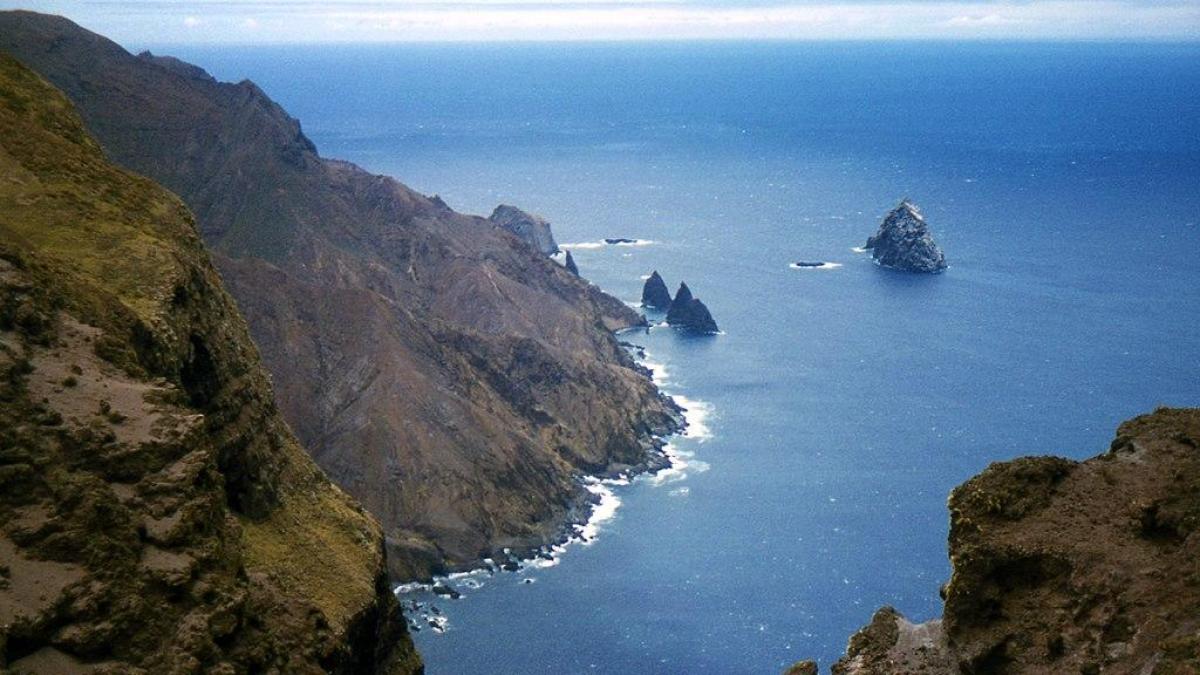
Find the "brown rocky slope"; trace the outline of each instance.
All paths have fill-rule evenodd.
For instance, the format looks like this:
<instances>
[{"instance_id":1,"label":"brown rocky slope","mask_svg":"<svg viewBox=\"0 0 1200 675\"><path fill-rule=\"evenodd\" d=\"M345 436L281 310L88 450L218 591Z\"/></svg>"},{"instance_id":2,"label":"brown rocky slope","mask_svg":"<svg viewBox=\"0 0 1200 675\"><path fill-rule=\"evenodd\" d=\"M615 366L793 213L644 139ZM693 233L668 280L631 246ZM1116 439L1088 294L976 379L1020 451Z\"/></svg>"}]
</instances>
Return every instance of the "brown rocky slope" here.
<instances>
[{"instance_id":1,"label":"brown rocky slope","mask_svg":"<svg viewBox=\"0 0 1200 675\"><path fill-rule=\"evenodd\" d=\"M645 462L652 435L673 429L672 410L612 337L611 331L643 322L638 314L570 273L493 222L454 212L437 198L427 198L386 177L372 175L350 164L321 158L295 121L251 83L221 84L191 65L146 54L138 56L61 18L23 12L0 13L0 46L64 90L114 161L154 178L179 194L196 214L199 228L273 375L280 408L306 448L331 477L381 519L389 539L396 578L423 576L443 563L463 565L503 547L534 547L552 538L586 497L575 476Z\"/></svg>"},{"instance_id":2,"label":"brown rocky slope","mask_svg":"<svg viewBox=\"0 0 1200 675\"><path fill-rule=\"evenodd\" d=\"M322 474L300 448L275 408L266 374L232 299L224 292L183 203L155 183L110 165L64 96L10 57L0 54L0 401L0 672L232 673L237 672L420 672L420 665L388 586L382 532L370 516Z\"/></svg>"},{"instance_id":3,"label":"brown rocky slope","mask_svg":"<svg viewBox=\"0 0 1200 675\"><path fill-rule=\"evenodd\" d=\"M889 607L877 612L870 624L851 639L847 655L832 668L837 674L930 673L1047 673L1188 674L1200 672L1200 409L1162 409L1123 423L1108 452L1081 463L1055 457L1029 457L993 465L952 492L949 545L953 574L943 591L945 606L942 620L913 625Z\"/></svg>"}]
</instances>

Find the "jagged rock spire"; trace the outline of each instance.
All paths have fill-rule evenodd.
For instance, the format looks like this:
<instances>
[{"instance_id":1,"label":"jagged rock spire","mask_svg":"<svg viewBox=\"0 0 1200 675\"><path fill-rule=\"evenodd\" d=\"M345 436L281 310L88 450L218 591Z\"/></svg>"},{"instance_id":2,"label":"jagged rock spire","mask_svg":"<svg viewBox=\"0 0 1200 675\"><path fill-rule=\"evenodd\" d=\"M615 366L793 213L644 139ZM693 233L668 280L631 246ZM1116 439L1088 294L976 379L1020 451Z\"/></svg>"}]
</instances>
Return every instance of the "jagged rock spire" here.
<instances>
[{"instance_id":1,"label":"jagged rock spire","mask_svg":"<svg viewBox=\"0 0 1200 675\"><path fill-rule=\"evenodd\" d=\"M646 281L643 288L642 297L642 307L664 310L671 306L672 298L668 288L659 273L655 270Z\"/></svg>"},{"instance_id":2,"label":"jagged rock spire","mask_svg":"<svg viewBox=\"0 0 1200 675\"><path fill-rule=\"evenodd\" d=\"M719 332L719 328L708 309L699 299L695 298L686 283L681 283L680 287L671 303L667 313L667 323L693 333L711 334Z\"/></svg>"}]
</instances>

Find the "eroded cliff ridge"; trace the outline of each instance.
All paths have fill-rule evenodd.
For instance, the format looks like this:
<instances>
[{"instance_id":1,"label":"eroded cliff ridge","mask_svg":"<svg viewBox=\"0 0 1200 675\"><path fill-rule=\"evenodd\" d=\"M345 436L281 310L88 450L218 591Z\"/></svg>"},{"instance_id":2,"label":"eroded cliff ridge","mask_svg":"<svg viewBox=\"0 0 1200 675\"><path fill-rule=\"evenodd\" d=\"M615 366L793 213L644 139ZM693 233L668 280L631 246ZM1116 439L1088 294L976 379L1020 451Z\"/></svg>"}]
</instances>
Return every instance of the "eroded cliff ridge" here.
<instances>
[{"instance_id":1,"label":"eroded cliff ridge","mask_svg":"<svg viewBox=\"0 0 1200 675\"><path fill-rule=\"evenodd\" d=\"M383 521L396 578L420 577L441 566L467 564L499 548L535 546L552 539L587 496L576 475L645 462L654 435L675 426L670 407L610 333L642 322L640 315L486 219L458 214L442 202L348 163L321 158L294 120L252 83L219 83L196 67L149 54L136 56L62 18L23 12L0 13L0 46L65 91L113 161L157 180L181 196L196 214L198 227L271 372L281 411L322 469Z\"/></svg>"},{"instance_id":2,"label":"eroded cliff ridge","mask_svg":"<svg viewBox=\"0 0 1200 675\"><path fill-rule=\"evenodd\" d=\"M274 406L270 385L244 323L222 286L184 205L159 185L110 165L64 96L14 60L0 53L0 290L0 671L11 672L231 673L236 672L419 672L421 667L387 584L383 535L374 519L322 474L298 445Z\"/></svg>"},{"instance_id":3,"label":"eroded cliff ridge","mask_svg":"<svg viewBox=\"0 0 1200 675\"><path fill-rule=\"evenodd\" d=\"M1053 457L1028 457L993 465L952 492L949 502L951 525L949 540L952 577L943 590L945 606L942 620L913 625L889 607L882 610L850 642L847 655L833 667L838 674L931 673L1200 673L1200 409L1161 409L1122 424L1108 452L1081 463Z\"/></svg>"}]
</instances>

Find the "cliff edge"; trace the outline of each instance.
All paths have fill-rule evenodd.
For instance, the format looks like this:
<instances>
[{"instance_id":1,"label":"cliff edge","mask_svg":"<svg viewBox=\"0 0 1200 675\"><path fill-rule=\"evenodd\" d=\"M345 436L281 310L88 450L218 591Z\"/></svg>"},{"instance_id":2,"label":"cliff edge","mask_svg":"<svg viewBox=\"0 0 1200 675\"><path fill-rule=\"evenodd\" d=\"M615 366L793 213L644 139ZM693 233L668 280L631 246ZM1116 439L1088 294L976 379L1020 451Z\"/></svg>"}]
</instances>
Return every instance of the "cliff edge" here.
<instances>
[{"instance_id":1,"label":"cliff edge","mask_svg":"<svg viewBox=\"0 0 1200 675\"><path fill-rule=\"evenodd\" d=\"M913 625L889 607L877 612L870 625L853 637L846 655L832 669L838 675L900 673L1200 673L1200 461L1200 409L1160 409L1122 424L1108 452L1081 463L1053 457L1027 457L994 465L954 490L950 497L951 528L948 542L953 575L943 591L945 605L942 620Z\"/></svg>"},{"instance_id":2,"label":"cliff edge","mask_svg":"<svg viewBox=\"0 0 1200 675\"><path fill-rule=\"evenodd\" d=\"M577 476L646 463L655 449L653 437L676 428L671 408L611 333L644 322L638 314L488 219L456 213L439 199L423 196L394 180L319 154L298 123L252 82L223 83L176 59L133 54L63 18L19 11L0 13L0 49L8 51L66 93L113 162L154 179L179 195L196 215L197 226L250 329L273 380L280 410L306 449L329 476L382 521L388 542L393 575L399 581L469 564L506 548L534 547L552 541L589 498Z\"/></svg>"},{"instance_id":3,"label":"cliff edge","mask_svg":"<svg viewBox=\"0 0 1200 675\"><path fill-rule=\"evenodd\" d=\"M414 673L422 670L386 581L383 535L374 520L322 474L300 448L275 408L270 386L244 323L222 287L183 204L159 185L111 166L64 96L8 56L0 54L0 315L0 670L7 672L172 672Z\"/></svg>"}]
</instances>

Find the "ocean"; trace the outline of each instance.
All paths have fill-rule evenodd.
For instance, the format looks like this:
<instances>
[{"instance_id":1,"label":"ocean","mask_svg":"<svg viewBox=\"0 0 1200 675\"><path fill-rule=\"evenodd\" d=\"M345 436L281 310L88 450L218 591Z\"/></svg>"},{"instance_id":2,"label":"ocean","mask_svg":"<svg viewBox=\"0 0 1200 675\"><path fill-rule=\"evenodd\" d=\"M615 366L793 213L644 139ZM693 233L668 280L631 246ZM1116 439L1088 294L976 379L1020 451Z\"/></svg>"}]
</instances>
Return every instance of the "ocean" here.
<instances>
[{"instance_id":1,"label":"ocean","mask_svg":"<svg viewBox=\"0 0 1200 675\"><path fill-rule=\"evenodd\" d=\"M994 461L1047 452L1082 459L1106 450L1119 421L1161 406L1200 406L1200 46L1179 44L915 43L448 44L333 47L163 48L226 79L252 78L301 122L324 156L347 159L441 197L458 210L486 215L503 202L547 216L586 278L629 303L638 301L643 276L657 269L673 288L684 280L710 308L723 334L691 338L660 326L623 337L644 347L665 389L690 407L693 431L671 443L682 464L671 474L595 489L608 495L591 543L568 547L553 566L450 580L464 597L452 601L414 592L404 600L422 603L416 640L432 673L776 673L800 658L816 658L826 669L878 606L891 604L916 622L940 615L939 586L947 580L948 491ZM951 266L942 276L918 276L881 269L855 250L904 196L920 204ZM647 240L640 246L598 245L606 236ZM835 263L822 269L790 269L797 259Z\"/></svg>"}]
</instances>

